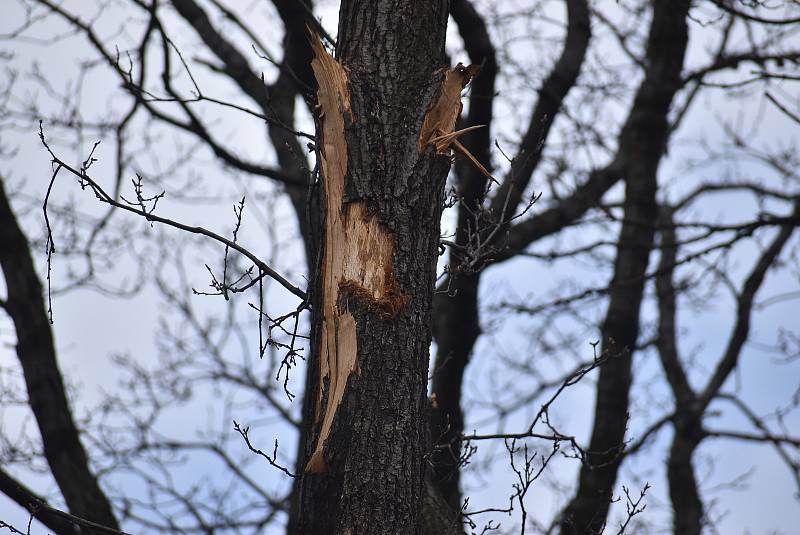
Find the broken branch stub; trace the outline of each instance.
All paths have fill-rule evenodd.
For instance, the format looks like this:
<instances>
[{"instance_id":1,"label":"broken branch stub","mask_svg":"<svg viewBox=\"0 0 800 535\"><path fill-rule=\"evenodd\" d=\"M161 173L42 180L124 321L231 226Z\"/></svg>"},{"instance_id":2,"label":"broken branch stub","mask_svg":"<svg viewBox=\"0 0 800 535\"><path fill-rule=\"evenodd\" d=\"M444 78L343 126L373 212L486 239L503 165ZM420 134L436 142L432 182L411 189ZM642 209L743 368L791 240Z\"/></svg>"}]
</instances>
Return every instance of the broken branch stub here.
<instances>
[{"instance_id":1,"label":"broken branch stub","mask_svg":"<svg viewBox=\"0 0 800 535\"><path fill-rule=\"evenodd\" d=\"M312 33L311 40L314 56L311 65L318 84L317 96L320 139L319 157L324 199L323 205L325 216L321 274L321 308L318 389L316 393L315 417L320 429L314 451L305 469L307 473L328 471L323 451L337 409L342 401L348 378L359 371L356 321L346 305L340 306L340 296L346 293L366 304L368 309L384 318L394 318L408 302L408 297L401 290L393 274L394 238L390 231L379 222L376 215L367 211L365 201L344 202L344 188L348 165L345 129L345 115L352 121L347 70L326 51L317 36ZM327 394L323 400L323 388L327 381Z\"/></svg>"},{"instance_id":2,"label":"broken branch stub","mask_svg":"<svg viewBox=\"0 0 800 535\"><path fill-rule=\"evenodd\" d=\"M436 102L428 111L425 116L420 134L418 150L422 153L427 145L433 144L438 154L449 155L451 147L461 154L480 172L494 183L499 183L491 174L458 140L460 136L477 129L485 127L487 125L476 125L456 131L455 126L463 107L461 100L461 92L481 68L475 64L465 67L460 63L455 67L446 71L440 94Z\"/></svg>"},{"instance_id":3,"label":"broken branch stub","mask_svg":"<svg viewBox=\"0 0 800 535\"><path fill-rule=\"evenodd\" d=\"M420 133L418 150L423 152L428 144L435 144L438 154L449 154L450 145L455 138L450 136L455 130L456 123L463 107L461 101L461 92L466 86L474 75L479 71L479 66L473 65L465 67L460 62L456 67L446 70L440 93L437 100L425 115Z\"/></svg>"}]
</instances>

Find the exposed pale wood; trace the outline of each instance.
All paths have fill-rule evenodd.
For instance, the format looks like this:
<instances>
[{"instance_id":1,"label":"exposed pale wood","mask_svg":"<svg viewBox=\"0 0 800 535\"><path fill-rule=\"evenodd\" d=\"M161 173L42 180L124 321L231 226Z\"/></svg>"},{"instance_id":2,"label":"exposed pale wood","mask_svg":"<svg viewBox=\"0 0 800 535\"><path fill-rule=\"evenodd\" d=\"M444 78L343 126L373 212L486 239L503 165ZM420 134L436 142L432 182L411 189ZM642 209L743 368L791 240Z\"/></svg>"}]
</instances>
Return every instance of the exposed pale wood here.
<instances>
[{"instance_id":1,"label":"exposed pale wood","mask_svg":"<svg viewBox=\"0 0 800 535\"><path fill-rule=\"evenodd\" d=\"M454 149L467 158L474 167L483 175L494 183L499 185L499 183L479 161L471 154L467 148L454 138L451 142Z\"/></svg>"},{"instance_id":2,"label":"exposed pale wood","mask_svg":"<svg viewBox=\"0 0 800 535\"><path fill-rule=\"evenodd\" d=\"M475 65L465 67L460 63L454 68L446 71L440 95L436 103L426 114L420 134L418 150L422 151L429 144L433 144L439 154L450 154L450 148L454 149L466 158L480 172L494 183L499 183L480 162L458 141L458 137L477 129L485 127L485 125L476 125L456 131L454 129L463 107L461 100L461 92L471 79L478 72L479 67Z\"/></svg>"},{"instance_id":3,"label":"exposed pale wood","mask_svg":"<svg viewBox=\"0 0 800 535\"><path fill-rule=\"evenodd\" d=\"M423 151L428 144L435 144L437 151L442 154L448 154L453 138L448 135L455 131L455 126L462 109L461 92L471 79L478 72L479 67L475 65L464 67L460 62L455 68L446 70L440 94L436 102L426 113L420 133L419 142L419 151Z\"/></svg>"},{"instance_id":4,"label":"exposed pale wood","mask_svg":"<svg viewBox=\"0 0 800 535\"><path fill-rule=\"evenodd\" d=\"M319 386L315 405L316 419L320 429L314 452L306 467L306 472L323 472L328 469L323 456L324 443L329 434L337 408L342 400L348 378L354 373L358 374L357 325L347 306L349 296L363 300L376 314L393 318L408 301L395 280L392 268L395 243L392 234L367 210L364 201L344 203L344 183L347 170L347 148L345 138L345 114L351 121L347 70L328 54L316 36L311 36L315 56L312 67L319 86L317 91L321 141L320 162L324 195L325 231L322 270L322 320L320 341Z\"/></svg>"}]
</instances>

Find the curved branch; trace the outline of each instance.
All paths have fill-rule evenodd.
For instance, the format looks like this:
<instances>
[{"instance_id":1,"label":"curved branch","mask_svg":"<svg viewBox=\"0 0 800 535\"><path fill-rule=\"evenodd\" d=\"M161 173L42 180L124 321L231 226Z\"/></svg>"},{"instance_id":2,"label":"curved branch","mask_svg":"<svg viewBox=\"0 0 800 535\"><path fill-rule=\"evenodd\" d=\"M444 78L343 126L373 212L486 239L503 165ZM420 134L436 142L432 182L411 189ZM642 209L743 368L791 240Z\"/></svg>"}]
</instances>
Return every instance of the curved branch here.
<instances>
[{"instance_id":1,"label":"curved branch","mask_svg":"<svg viewBox=\"0 0 800 535\"><path fill-rule=\"evenodd\" d=\"M140 207L119 202L109 195L92 179L83 171L79 171L56 156L47 144L40 124L40 138L51 157L55 170L51 180L51 186L59 170L63 168L77 177L91 188L100 201L120 209L134 213L152 222L157 222L191 233L203 235L221 243L245 256L261 270L293 294L305 301L307 297L306 293L294 285L272 268L262 261L252 252L231 240L202 227L183 224L154 214Z\"/></svg>"},{"instance_id":2,"label":"curved branch","mask_svg":"<svg viewBox=\"0 0 800 535\"><path fill-rule=\"evenodd\" d=\"M556 64L539 91L539 98L522 141L519 151L512 161L511 170L494 197L492 210L499 215L505 207L513 213L519 204L532 176L540 161L548 135L565 98L576 82L585 58L591 35L589 8L587 0L567 0L568 19L567 32L564 49Z\"/></svg>"},{"instance_id":3,"label":"curved branch","mask_svg":"<svg viewBox=\"0 0 800 535\"><path fill-rule=\"evenodd\" d=\"M746 20L759 23L773 25L788 25L800 22L800 17L781 19L774 19L766 18L742 12L728 5L725 0L711 0L718 8L726 12Z\"/></svg>"},{"instance_id":4,"label":"curved branch","mask_svg":"<svg viewBox=\"0 0 800 535\"><path fill-rule=\"evenodd\" d=\"M797 226L796 222L788 222L783 225L773 241L760 257L746 281L737 301L736 323L732 332L723 357L718 364L698 400L702 408L707 407L718 393L730 374L738 363L742 349L749 335L751 311L756 293L763 283L766 273L774 263ZM796 199L792 218L800 217L800 196Z\"/></svg>"}]
</instances>

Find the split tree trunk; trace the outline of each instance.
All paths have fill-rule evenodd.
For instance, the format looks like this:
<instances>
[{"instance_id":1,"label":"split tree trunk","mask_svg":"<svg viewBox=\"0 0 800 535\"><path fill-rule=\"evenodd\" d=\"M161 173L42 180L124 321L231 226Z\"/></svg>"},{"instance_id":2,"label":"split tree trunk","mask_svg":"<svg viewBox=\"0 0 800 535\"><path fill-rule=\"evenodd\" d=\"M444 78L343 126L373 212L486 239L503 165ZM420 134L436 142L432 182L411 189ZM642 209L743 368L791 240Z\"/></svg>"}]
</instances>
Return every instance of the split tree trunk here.
<instances>
[{"instance_id":1,"label":"split tree trunk","mask_svg":"<svg viewBox=\"0 0 800 535\"><path fill-rule=\"evenodd\" d=\"M341 7L336 60L316 41L312 65L317 83L318 152L323 196L324 233L318 267L312 281L313 317L311 395L315 396L304 417L311 427L300 488L297 532L307 534L419 533L428 440L426 388L434 285L444 181L450 165L450 149L440 136L452 132L460 109L460 93L472 72L464 68L442 69L448 8L447 0L399 3L386 0L343 0Z\"/></svg>"}]
</instances>

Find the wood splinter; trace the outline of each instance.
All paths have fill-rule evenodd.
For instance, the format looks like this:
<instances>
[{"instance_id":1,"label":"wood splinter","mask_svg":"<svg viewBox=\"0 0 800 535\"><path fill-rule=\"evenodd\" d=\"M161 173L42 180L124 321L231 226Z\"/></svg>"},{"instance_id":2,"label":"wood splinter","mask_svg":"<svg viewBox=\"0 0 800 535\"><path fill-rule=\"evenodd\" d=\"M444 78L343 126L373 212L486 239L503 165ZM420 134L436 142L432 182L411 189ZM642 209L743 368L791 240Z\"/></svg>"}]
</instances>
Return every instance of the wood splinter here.
<instances>
[{"instance_id":1,"label":"wood splinter","mask_svg":"<svg viewBox=\"0 0 800 535\"><path fill-rule=\"evenodd\" d=\"M476 125L456 131L455 126L463 107L461 100L461 92L481 68L475 64L465 67L460 63L455 67L446 71L440 95L437 101L428 111L425 116L420 134L419 145L420 153L424 150L427 145L434 144L438 154L450 154L451 148L468 159L470 163L492 182L500 184L491 174L457 139L462 135L487 125Z\"/></svg>"},{"instance_id":2,"label":"wood splinter","mask_svg":"<svg viewBox=\"0 0 800 535\"><path fill-rule=\"evenodd\" d=\"M347 139L345 133L345 118L352 121L348 70L326 51L316 35L311 34L311 41L314 57L311 64L318 85L316 110L320 140L318 144L325 214L322 266L322 287L319 328L319 372L317 383L315 414L318 431L314 450L305 468L305 472L326 472L328 468L324 455L325 444L330 434L336 412L343 400L349 378L359 375L357 325L349 304L354 299L380 318L389 319L396 317L407 306L409 298L401 289L393 273L395 242L393 234L367 209L365 201L344 202L344 186L348 163ZM490 180L497 181L458 140L460 136L483 126L475 126L455 131L456 122L462 109L461 92L478 70L477 66L459 65L445 72L439 97L425 115L419 138L419 151L423 152L431 143L439 154L450 155L452 148L463 155Z\"/></svg>"},{"instance_id":3,"label":"wood splinter","mask_svg":"<svg viewBox=\"0 0 800 535\"><path fill-rule=\"evenodd\" d=\"M440 143L444 143L445 150L451 147L469 160L472 165L478 169L484 176L499 186L499 183L491 174L469 151L465 146L458 141L457 137L474 130L485 127L487 125L476 125L468 127L449 134L445 134L431 139L431 142L435 144L438 152L442 152L439 148Z\"/></svg>"},{"instance_id":4,"label":"wood splinter","mask_svg":"<svg viewBox=\"0 0 800 535\"><path fill-rule=\"evenodd\" d=\"M306 472L318 473L328 471L324 450L337 409L343 400L348 380L353 374L359 375L356 319L349 309L348 303L356 300L381 318L392 319L405 308L409 300L394 277L393 268L395 241L391 232L367 209L365 201L344 202L344 184L348 165L345 117L352 121L348 75L348 71L326 51L316 35L312 33L311 42L314 55L311 65L318 84L316 109L319 126L319 154L325 213L322 270L322 288L319 330L319 372L316 391L315 416L319 431L313 453L305 468Z\"/></svg>"}]
</instances>

